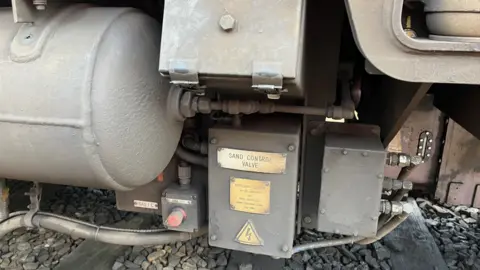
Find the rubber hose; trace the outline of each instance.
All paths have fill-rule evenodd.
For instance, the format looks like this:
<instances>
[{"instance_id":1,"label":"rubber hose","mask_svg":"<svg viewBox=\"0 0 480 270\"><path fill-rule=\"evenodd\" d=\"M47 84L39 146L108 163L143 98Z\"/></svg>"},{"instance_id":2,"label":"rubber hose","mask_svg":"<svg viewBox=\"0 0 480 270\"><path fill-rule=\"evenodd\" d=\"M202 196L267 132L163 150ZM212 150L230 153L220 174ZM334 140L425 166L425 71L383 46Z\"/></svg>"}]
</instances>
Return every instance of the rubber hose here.
<instances>
[{"instance_id":1,"label":"rubber hose","mask_svg":"<svg viewBox=\"0 0 480 270\"><path fill-rule=\"evenodd\" d=\"M208 167L208 157L206 157L194 154L190 152L179 146L178 146L176 150L176 155L181 159L191 164L202 166L206 168Z\"/></svg>"},{"instance_id":2,"label":"rubber hose","mask_svg":"<svg viewBox=\"0 0 480 270\"><path fill-rule=\"evenodd\" d=\"M70 235L76 237L93 240L105 243L121 245L153 245L173 243L173 242L190 240L206 233L206 227L196 233L172 232L149 233L139 232L115 231L109 230L93 225L87 225L74 221L66 220L61 218L45 215L41 213L37 213L32 217L33 224L39 227ZM14 230L25 226L24 221L24 215L17 215L0 223L0 238Z\"/></svg>"},{"instance_id":3,"label":"rubber hose","mask_svg":"<svg viewBox=\"0 0 480 270\"><path fill-rule=\"evenodd\" d=\"M342 245L347 244L352 244L365 238L361 237L357 236L358 237L347 237L339 239L328 240L324 240L316 242L308 243L300 245L293 247L292 252L293 253L297 253L302 251L320 248L330 247Z\"/></svg>"}]
</instances>

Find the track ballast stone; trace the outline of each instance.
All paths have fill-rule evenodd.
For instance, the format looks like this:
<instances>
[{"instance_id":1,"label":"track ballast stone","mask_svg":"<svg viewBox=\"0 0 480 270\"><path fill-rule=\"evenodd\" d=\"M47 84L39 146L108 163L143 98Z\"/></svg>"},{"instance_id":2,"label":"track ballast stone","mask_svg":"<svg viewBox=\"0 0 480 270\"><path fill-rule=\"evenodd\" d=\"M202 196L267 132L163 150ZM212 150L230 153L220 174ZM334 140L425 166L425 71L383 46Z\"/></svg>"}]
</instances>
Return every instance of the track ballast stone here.
<instances>
[{"instance_id":1,"label":"track ballast stone","mask_svg":"<svg viewBox=\"0 0 480 270\"><path fill-rule=\"evenodd\" d=\"M480 269L480 251L479 247L480 243L479 213L479 209L462 206L458 206L438 205L424 199L416 199L426 220L426 224L445 260L449 269Z\"/></svg>"}]
</instances>

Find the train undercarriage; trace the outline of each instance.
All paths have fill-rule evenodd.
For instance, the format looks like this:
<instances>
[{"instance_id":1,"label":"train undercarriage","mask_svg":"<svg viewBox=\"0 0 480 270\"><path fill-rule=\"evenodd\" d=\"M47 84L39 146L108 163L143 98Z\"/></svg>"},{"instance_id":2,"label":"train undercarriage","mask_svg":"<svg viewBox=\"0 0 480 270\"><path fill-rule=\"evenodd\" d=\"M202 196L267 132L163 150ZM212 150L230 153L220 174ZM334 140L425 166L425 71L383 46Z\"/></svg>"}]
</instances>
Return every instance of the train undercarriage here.
<instances>
[{"instance_id":1,"label":"train undercarriage","mask_svg":"<svg viewBox=\"0 0 480 270\"><path fill-rule=\"evenodd\" d=\"M480 127L476 118L479 108L480 63L477 58L480 50L480 2L436 0L382 0L308 1L304 0L264 1L91 1L13 0L0 3L0 178L32 181L29 211L13 214L8 211L8 186L1 182L0 236L22 226L41 227L109 243L128 245L159 244L185 240L207 234L211 246L285 258L303 250L351 243L368 244L379 240L407 218L413 207L407 199L409 193L423 193L452 204L480 206L480 183L477 179ZM118 209L161 215L166 231L124 230L98 226L39 211L42 183L101 188L115 190ZM303 227L344 236L339 238L294 246L294 239Z\"/></svg>"}]
</instances>

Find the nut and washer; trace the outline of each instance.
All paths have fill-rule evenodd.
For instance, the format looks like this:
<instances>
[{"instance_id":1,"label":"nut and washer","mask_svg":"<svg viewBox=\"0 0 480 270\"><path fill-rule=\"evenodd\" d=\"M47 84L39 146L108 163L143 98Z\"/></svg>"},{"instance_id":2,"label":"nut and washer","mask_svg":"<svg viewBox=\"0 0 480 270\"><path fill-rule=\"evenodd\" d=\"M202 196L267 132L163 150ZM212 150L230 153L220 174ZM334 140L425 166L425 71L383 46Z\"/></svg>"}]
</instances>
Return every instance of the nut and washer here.
<instances>
[{"instance_id":1,"label":"nut and washer","mask_svg":"<svg viewBox=\"0 0 480 270\"><path fill-rule=\"evenodd\" d=\"M289 144L291 145L288 145L287 149L289 150L287 151L291 151L290 152L295 150L295 146L293 144Z\"/></svg>"},{"instance_id":2,"label":"nut and washer","mask_svg":"<svg viewBox=\"0 0 480 270\"><path fill-rule=\"evenodd\" d=\"M218 22L220 27L225 31L230 31L234 29L235 25L235 19L232 15L228 14L227 14L220 16L219 22Z\"/></svg>"}]
</instances>

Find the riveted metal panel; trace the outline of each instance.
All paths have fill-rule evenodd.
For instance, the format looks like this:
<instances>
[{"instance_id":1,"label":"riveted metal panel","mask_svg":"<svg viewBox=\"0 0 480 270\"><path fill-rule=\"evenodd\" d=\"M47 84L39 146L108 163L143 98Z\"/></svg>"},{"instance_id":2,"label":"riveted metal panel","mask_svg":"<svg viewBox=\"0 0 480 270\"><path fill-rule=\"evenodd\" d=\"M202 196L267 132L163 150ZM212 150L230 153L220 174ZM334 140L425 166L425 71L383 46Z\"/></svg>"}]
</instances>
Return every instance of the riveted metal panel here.
<instances>
[{"instance_id":1,"label":"riveted metal panel","mask_svg":"<svg viewBox=\"0 0 480 270\"><path fill-rule=\"evenodd\" d=\"M264 122L257 117L244 119L241 129L230 127L214 127L209 130L210 143L214 137L215 144L209 144L209 243L213 246L279 257L290 257L294 236L296 212L297 186L299 164L300 118L269 118ZM225 168L218 165L218 150L224 148L244 150L252 154L251 158L243 156L245 160L250 160L260 153L273 153L282 154L286 159L286 167L284 172L270 173ZM265 203L266 195L269 195L269 202Z\"/></svg>"},{"instance_id":2,"label":"riveted metal panel","mask_svg":"<svg viewBox=\"0 0 480 270\"><path fill-rule=\"evenodd\" d=\"M373 136L357 136L331 133L326 135L324 152L318 221L318 230L322 231L347 235L356 235L368 237L376 235L383 177L383 173L386 155L379 137Z\"/></svg>"}]
</instances>

